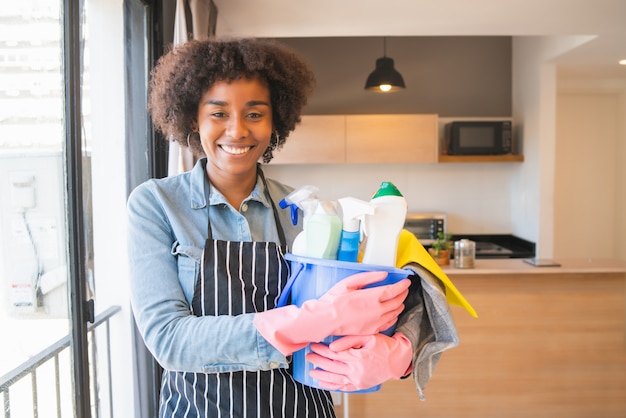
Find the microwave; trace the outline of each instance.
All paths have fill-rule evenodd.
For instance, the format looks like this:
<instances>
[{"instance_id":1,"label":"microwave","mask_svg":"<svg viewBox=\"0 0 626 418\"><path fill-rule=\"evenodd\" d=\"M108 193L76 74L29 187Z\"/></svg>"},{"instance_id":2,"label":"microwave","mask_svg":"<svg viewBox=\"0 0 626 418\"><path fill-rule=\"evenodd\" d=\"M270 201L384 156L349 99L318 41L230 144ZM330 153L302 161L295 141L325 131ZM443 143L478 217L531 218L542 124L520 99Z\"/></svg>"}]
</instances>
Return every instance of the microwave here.
<instances>
[{"instance_id":1,"label":"microwave","mask_svg":"<svg viewBox=\"0 0 626 418\"><path fill-rule=\"evenodd\" d=\"M457 121L446 124L446 129L447 155L495 155L510 154L512 151L512 125L511 121Z\"/></svg>"},{"instance_id":2,"label":"microwave","mask_svg":"<svg viewBox=\"0 0 626 418\"><path fill-rule=\"evenodd\" d=\"M443 233L447 233L446 224L446 215L442 213L409 213L406 217L404 228L416 236L422 245L428 246L435 241L439 232Z\"/></svg>"}]
</instances>

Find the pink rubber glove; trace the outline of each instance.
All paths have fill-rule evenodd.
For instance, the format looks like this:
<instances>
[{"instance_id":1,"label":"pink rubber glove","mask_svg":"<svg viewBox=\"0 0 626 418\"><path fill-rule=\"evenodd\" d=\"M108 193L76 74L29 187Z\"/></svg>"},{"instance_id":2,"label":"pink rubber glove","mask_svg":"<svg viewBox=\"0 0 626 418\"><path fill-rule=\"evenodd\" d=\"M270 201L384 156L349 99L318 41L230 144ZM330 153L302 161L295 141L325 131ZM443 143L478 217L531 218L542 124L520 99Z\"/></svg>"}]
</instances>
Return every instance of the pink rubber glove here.
<instances>
[{"instance_id":1,"label":"pink rubber glove","mask_svg":"<svg viewBox=\"0 0 626 418\"><path fill-rule=\"evenodd\" d=\"M397 332L391 337L381 334L365 336L348 336L335 340L328 346L318 343L310 345L313 353L307 354L306 359L318 367L310 371L310 376L318 381L320 387L329 390L352 391L368 389L391 379L398 379L410 372L413 352L410 341L401 333Z\"/></svg>"},{"instance_id":2,"label":"pink rubber glove","mask_svg":"<svg viewBox=\"0 0 626 418\"><path fill-rule=\"evenodd\" d=\"M257 313L254 319L254 325L265 339L283 354L288 355L306 346L311 342L318 342L331 335L367 335L377 333L393 326L404 307L403 302L407 295L410 280L404 279L394 284L363 289L366 286L385 279L387 272L364 272L347 277L335 285L319 299L306 301L299 309L295 304Z\"/></svg>"}]
</instances>

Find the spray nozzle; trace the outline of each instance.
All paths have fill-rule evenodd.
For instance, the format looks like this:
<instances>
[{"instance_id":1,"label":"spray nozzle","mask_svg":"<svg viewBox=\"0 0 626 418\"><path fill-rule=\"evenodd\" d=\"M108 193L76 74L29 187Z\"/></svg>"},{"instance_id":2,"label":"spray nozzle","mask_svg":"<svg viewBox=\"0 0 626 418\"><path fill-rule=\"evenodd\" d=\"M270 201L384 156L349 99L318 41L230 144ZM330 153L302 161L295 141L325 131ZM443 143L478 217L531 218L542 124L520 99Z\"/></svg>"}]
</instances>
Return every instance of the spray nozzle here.
<instances>
[{"instance_id":1,"label":"spray nozzle","mask_svg":"<svg viewBox=\"0 0 626 418\"><path fill-rule=\"evenodd\" d=\"M365 215L373 215L375 212L375 206L369 202L351 197L347 197L338 199L339 204L341 205L343 221L343 230L350 232L355 232L359 230L359 221L363 219Z\"/></svg>"},{"instance_id":2,"label":"spray nozzle","mask_svg":"<svg viewBox=\"0 0 626 418\"><path fill-rule=\"evenodd\" d=\"M306 185L296 189L289 194L279 202L279 206L282 210L290 206L291 214L291 220L293 225L296 225L298 222L298 208L304 211L303 202L311 199L315 199L315 194L320 190L315 186L310 185Z\"/></svg>"}]
</instances>

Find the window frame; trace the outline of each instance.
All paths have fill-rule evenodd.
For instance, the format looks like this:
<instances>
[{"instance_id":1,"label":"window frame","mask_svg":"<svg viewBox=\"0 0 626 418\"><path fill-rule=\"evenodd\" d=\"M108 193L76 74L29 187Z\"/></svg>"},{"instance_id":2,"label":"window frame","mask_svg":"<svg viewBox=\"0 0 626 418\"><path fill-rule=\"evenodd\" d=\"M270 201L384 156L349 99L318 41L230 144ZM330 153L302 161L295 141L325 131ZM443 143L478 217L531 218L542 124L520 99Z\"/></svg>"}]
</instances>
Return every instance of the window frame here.
<instances>
[{"instance_id":1,"label":"window frame","mask_svg":"<svg viewBox=\"0 0 626 418\"><path fill-rule=\"evenodd\" d=\"M173 25L163 21L174 17L175 1L161 0L124 0L124 27L125 95L126 117L125 122L127 163L127 196L138 185L151 178L162 178L167 176L168 143L160 134L155 131L148 113L146 113L150 72L165 49L167 38L171 44L173 37ZM147 349L132 317L133 323L133 360L136 367L136 373L134 377L135 416L158 416L162 369ZM163 30L171 26L170 33Z\"/></svg>"},{"instance_id":2,"label":"window frame","mask_svg":"<svg viewBox=\"0 0 626 418\"><path fill-rule=\"evenodd\" d=\"M82 0L63 0L63 41L64 115L65 135L63 153L66 175L67 225L69 286L68 293L69 311L71 326L72 379L73 383L75 415L80 418L91 416L91 401L89 379L89 363L87 322L93 322L93 300L87 300L87 275L84 264L85 245L82 162L82 118L81 91L82 53L81 49L82 33Z\"/></svg>"}]
</instances>

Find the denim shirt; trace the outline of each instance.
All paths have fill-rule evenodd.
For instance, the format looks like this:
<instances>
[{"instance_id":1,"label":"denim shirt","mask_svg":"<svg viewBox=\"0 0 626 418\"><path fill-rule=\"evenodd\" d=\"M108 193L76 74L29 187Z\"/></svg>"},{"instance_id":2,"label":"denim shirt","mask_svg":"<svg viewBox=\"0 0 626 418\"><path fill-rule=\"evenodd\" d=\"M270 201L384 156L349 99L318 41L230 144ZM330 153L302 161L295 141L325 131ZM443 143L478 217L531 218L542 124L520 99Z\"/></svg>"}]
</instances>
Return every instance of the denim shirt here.
<instances>
[{"instance_id":1,"label":"denim shirt","mask_svg":"<svg viewBox=\"0 0 626 418\"><path fill-rule=\"evenodd\" d=\"M200 160L190 172L167 178L149 180L133 190L128 201L128 231L131 303L138 328L148 348L160 364L167 370L197 372L255 371L288 366L288 360L262 337L253 324L254 313L231 316L194 316L191 311L191 303L207 233L208 212L205 191L205 170ZM233 208L219 191L211 187L209 204L213 239L237 241L264 241L279 242L272 206L265 196L263 183L258 180L254 190L242 203L240 208ZM292 226L289 210L282 210L276 205L289 247L301 229L301 225ZM293 189L267 178L268 189L274 202L278 202Z\"/></svg>"}]
</instances>

